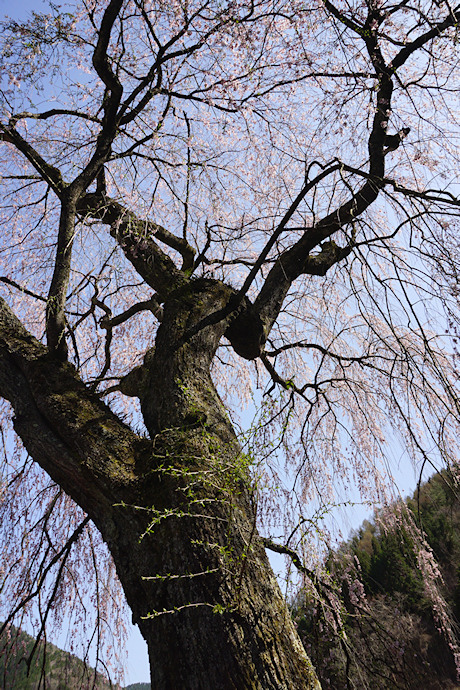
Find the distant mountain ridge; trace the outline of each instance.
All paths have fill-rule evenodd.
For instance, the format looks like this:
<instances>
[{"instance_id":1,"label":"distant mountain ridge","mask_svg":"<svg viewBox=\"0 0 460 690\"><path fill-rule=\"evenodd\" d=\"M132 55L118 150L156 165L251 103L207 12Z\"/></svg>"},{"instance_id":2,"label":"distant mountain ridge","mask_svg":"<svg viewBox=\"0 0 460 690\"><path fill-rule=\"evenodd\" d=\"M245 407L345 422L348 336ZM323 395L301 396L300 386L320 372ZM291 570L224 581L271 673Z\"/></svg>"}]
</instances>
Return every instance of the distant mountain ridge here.
<instances>
[{"instance_id":1,"label":"distant mountain ridge","mask_svg":"<svg viewBox=\"0 0 460 690\"><path fill-rule=\"evenodd\" d=\"M36 690L45 677L47 690L121 690L151 690L150 683L137 683L128 685L124 689L118 684L113 684L104 676L85 664L82 660L69 652L64 651L51 643L39 643L28 673L27 661L35 643L35 638L13 626L0 637L0 687L4 690Z\"/></svg>"},{"instance_id":2,"label":"distant mountain ridge","mask_svg":"<svg viewBox=\"0 0 460 690\"><path fill-rule=\"evenodd\" d=\"M415 522L422 525L427 543L431 549L442 577L437 583L452 621L451 639L442 633L435 612L435 606L421 571L413 538L404 521L384 527L384 519L366 520L351 538L328 556L327 568L334 581L328 591L334 591L340 606L344 629L334 628L327 616L332 608L319 607L305 590L294 603L293 609L299 632L324 688L376 690L460 690L453 656L460 647L460 494L455 478L446 470L432 476L405 503ZM358 564L358 571L353 571L350 564Z\"/></svg>"}]
</instances>

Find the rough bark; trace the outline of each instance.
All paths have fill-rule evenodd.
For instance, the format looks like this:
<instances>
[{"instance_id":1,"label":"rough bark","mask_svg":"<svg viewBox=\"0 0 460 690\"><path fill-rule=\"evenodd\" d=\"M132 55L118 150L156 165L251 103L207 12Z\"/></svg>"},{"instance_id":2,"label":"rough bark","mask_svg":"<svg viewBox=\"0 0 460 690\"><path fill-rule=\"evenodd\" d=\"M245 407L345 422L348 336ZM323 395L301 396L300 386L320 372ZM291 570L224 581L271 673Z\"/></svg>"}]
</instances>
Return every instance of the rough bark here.
<instances>
[{"instance_id":1,"label":"rough bark","mask_svg":"<svg viewBox=\"0 0 460 690\"><path fill-rule=\"evenodd\" d=\"M120 422L102 402L82 384L74 368L51 355L47 348L31 337L3 302L0 317L0 394L10 400L15 412L15 427L32 455L91 516L110 548L135 621L139 626L149 648L152 685L156 690L180 689L319 688L316 676L298 638L256 530L248 459L241 454L231 425L211 379L209 369L216 347L228 324L225 320L207 327L187 340L186 334L205 315L226 306L231 290L219 282L193 281L187 287L178 289L166 303L154 350L146 355L139 393L151 440L140 438Z\"/></svg>"}]
</instances>

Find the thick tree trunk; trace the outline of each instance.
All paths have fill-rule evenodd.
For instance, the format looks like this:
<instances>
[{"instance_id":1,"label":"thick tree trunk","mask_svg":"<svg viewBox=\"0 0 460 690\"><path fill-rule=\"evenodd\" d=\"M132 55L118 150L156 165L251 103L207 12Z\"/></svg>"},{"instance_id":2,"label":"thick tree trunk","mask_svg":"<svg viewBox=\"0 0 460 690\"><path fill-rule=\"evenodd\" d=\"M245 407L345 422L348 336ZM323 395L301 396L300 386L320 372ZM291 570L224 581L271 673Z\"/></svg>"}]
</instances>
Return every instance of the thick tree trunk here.
<instances>
[{"instance_id":1,"label":"thick tree trunk","mask_svg":"<svg viewBox=\"0 0 460 690\"><path fill-rule=\"evenodd\" d=\"M133 620L138 623L149 648L152 688L159 690L281 689L319 688L312 668L299 641L264 552L253 531L253 521L241 505L244 499L240 495L232 501L216 496L216 505L184 506L184 514L171 514L158 521L145 537L138 539L146 523L144 511L127 508L116 519L115 541L108 539L128 601L133 611ZM170 496L172 505L177 506L177 498L172 491Z\"/></svg>"},{"instance_id":2,"label":"thick tree trunk","mask_svg":"<svg viewBox=\"0 0 460 690\"><path fill-rule=\"evenodd\" d=\"M319 688L316 676L299 640L257 534L248 459L241 454L234 432L210 377L210 367L216 348L229 323L221 322L204 328L190 338L186 336L195 324L227 303L230 289L218 282L196 281L169 297L164 309L164 319L158 331L155 350L147 353L138 391L151 442L139 439L82 385L71 366L52 360L43 346L29 336L5 306L0 319L0 392L12 402L16 413L15 425L31 455L86 509L109 545L134 618L147 642L150 656L152 687L156 690L298 689Z\"/></svg>"},{"instance_id":3,"label":"thick tree trunk","mask_svg":"<svg viewBox=\"0 0 460 690\"><path fill-rule=\"evenodd\" d=\"M312 668L299 641L257 534L248 469L248 459L241 455L233 430L211 379L209 369L219 341L227 326L225 322L206 327L188 340L187 335L200 320L225 306L230 292L224 285L207 281L198 281L172 295L166 304L154 351L146 359L147 374L141 396L144 417L154 443L155 456L143 488L142 506L155 505L155 510L150 516L142 511L140 523L143 530L147 517L152 526L139 544L134 533L125 548L131 549L131 559L124 570L122 553L116 560L129 602L149 647L153 688L173 690L270 688L285 689L318 687ZM138 544L137 571L133 573L132 543ZM139 592L139 575L145 578ZM118 538L111 551L118 549Z\"/></svg>"}]
</instances>

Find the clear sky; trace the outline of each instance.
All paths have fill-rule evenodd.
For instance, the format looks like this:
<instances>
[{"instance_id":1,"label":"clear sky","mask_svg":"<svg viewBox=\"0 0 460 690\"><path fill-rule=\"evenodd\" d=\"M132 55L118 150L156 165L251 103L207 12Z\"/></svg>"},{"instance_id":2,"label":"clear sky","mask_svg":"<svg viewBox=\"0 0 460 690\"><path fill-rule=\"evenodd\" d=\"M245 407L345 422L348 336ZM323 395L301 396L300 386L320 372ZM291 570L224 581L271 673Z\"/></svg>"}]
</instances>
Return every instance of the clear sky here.
<instances>
[{"instance_id":1,"label":"clear sky","mask_svg":"<svg viewBox=\"0 0 460 690\"><path fill-rule=\"evenodd\" d=\"M25 18L32 9L38 10L42 10L45 6L42 0L18 0L14 1L10 0L0 0L0 7L2 15L6 15L16 19L20 19Z\"/></svg>"}]
</instances>

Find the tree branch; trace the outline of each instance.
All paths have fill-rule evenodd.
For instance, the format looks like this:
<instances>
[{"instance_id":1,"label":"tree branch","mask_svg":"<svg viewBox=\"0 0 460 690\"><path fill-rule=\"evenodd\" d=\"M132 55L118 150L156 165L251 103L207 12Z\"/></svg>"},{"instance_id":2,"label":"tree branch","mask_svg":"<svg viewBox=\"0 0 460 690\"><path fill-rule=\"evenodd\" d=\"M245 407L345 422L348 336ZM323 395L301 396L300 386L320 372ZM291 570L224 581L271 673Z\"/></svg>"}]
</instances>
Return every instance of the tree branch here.
<instances>
[{"instance_id":1,"label":"tree branch","mask_svg":"<svg viewBox=\"0 0 460 690\"><path fill-rule=\"evenodd\" d=\"M26 606L26 604L39 594L46 580L46 576L55 564L59 562L63 557L67 557L73 545L78 539L91 519L87 515L80 523L67 540L61 549L53 557L41 571L39 580L35 589L29 592L25 598L20 601L18 605L14 608L0 627L0 637L19 611ZM38 634L35 645L30 656L32 657L40 638ZM51 602L55 601L53 596Z\"/></svg>"},{"instance_id":2,"label":"tree branch","mask_svg":"<svg viewBox=\"0 0 460 690\"><path fill-rule=\"evenodd\" d=\"M2 134L0 140L11 143L21 152L37 171L41 177L53 190L60 199L65 186L60 170L49 164L45 160L21 135L15 128L14 125L6 125L0 122L0 131Z\"/></svg>"},{"instance_id":3,"label":"tree branch","mask_svg":"<svg viewBox=\"0 0 460 690\"><path fill-rule=\"evenodd\" d=\"M126 321L136 314L142 311L147 310L151 311L157 319L157 320L161 322L163 314L163 309L155 294L148 300L142 301L135 304L123 312L113 317L103 317L100 323L103 328L110 329Z\"/></svg>"},{"instance_id":4,"label":"tree branch","mask_svg":"<svg viewBox=\"0 0 460 690\"><path fill-rule=\"evenodd\" d=\"M161 300L174 289L186 283L188 279L182 269L178 269L171 258L159 248L153 237L157 238L180 253L183 258L183 267L193 264L194 251L183 238L177 237L162 227L150 221L141 219L117 202L101 194L90 193L81 198L77 205L77 210L80 215L94 218L109 226L111 235L116 239L128 259L147 283L158 292Z\"/></svg>"},{"instance_id":5,"label":"tree branch","mask_svg":"<svg viewBox=\"0 0 460 690\"><path fill-rule=\"evenodd\" d=\"M27 331L2 298L0 298L0 395L11 402L14 410L14 427L32 457L99 525L104 512L120 499L119 491L124 488L123 501L135 483L135 457L148 442L139 438L95 395L86 388L72 365L58 362L44 345L38 341Z\"/></svg>"},{"instance_id":6,"label":"tree branch","mask_svg":"<svg viewBox=\"0 0 460 690\"><path fill-rule=\"evenodd\" d=\"M405 63L412 54L431 40L441 35L445 29L449 28L457 24L460 20L460 5L457 5L448 15L443 21L439 23L410 43L406 44L399 52L391 62L390 66L394 72Z\"/></svg>"},{"instance_id":7,"label":"tree branch","mask_svg":"<svg viewBox=\"0 0 460 690\"><path fill-rule=\"evenodd\" d=\"M92 63L98 75L105 85L119 102L121 98L123 90L122 86L118 78L112 71L107 55L107 51L113 26L121 10L123 4L123 0L111 0L104 13L100 28L98 35L98 40L93 54Z\"/></svg>"},{"instance_id":8,"label":"tree branch","mask_svg":"<svg viewBox=\"0 0 460 690\"><path fill-rule=\"evenodd\" d=\"M320 254L315 257L309 257L312 250L341 229L354 222L377 198L384 185L385 158L384 149L388 120L391 110L391 99L393 88L390 71L386 65L377 42L375 30L371 30L371 22L365 29L347 20L329 1L325 0L325 5L330 12L354 31L363 36L371 61L379 78L376 100L376 108L368 144L369 156L369 176L361 188L345 203L310 227L305 229L304 234L296 244L281 254L270 271L255 301L254 305L264 325L266 339L278 315L288 291L293 282L302 274L324 275L330 267L349 254L353 247L353 242L343 249L330 242L323 246Z\"/></svg>"},{"instance_id":9,"label":"tree branch","mask_svg":"<svg viewBox=\"0 0 460 690\"><path fill-rule=\"evenodd\" d=\"M66 323L65 316L66 296L70 277L72 250L75 228L76 209L74 200L69 194L63 192L56 252L53 274L49 290L46 309L46 332L48 345L60 360L66 360L68 352L65 337L65 331Z\"/></svg>"}]
</instances>

